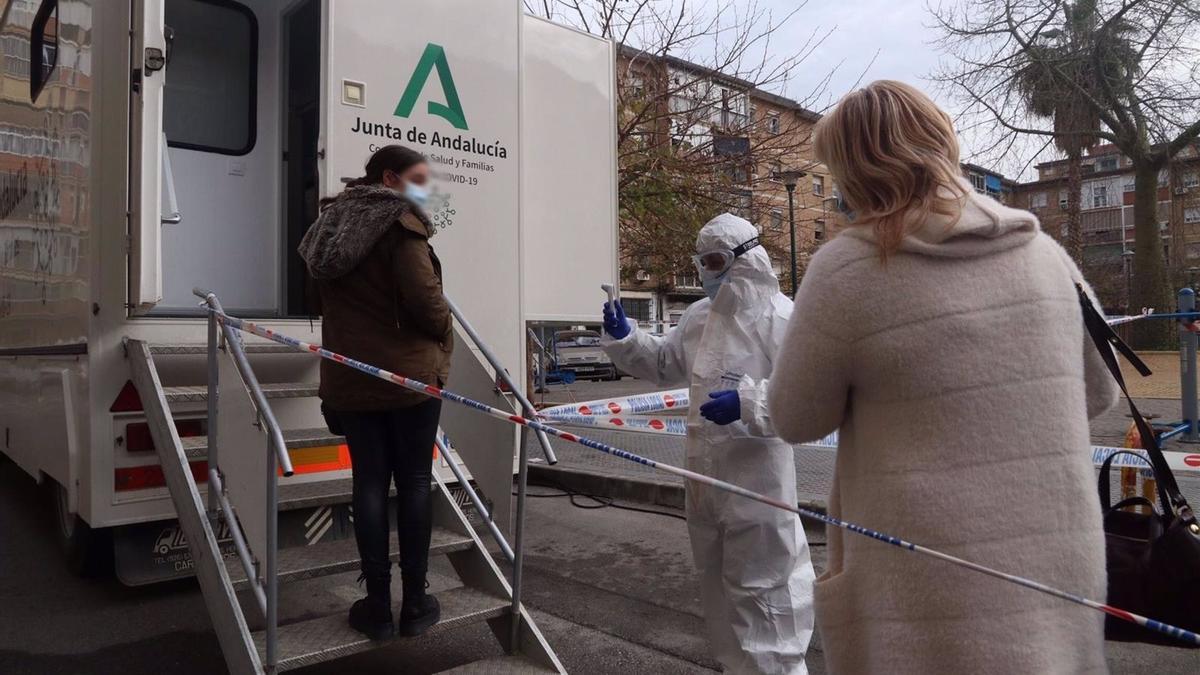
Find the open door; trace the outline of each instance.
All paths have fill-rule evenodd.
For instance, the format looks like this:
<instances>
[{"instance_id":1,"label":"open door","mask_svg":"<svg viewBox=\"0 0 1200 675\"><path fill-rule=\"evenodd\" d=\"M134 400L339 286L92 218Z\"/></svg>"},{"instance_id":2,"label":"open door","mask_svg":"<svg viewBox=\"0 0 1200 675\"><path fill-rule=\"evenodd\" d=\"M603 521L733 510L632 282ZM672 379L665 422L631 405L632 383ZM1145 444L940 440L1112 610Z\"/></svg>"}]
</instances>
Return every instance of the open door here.
<instances>
[{"instance_id":1,"label":"open door","mask_svg":"<svg viewBox=\"0 0 1200 675\"><path fill-rule=\"evenodd\" d=\"M168 50L164 24L164 0L134 0L132 5L130 130L129 261L129 305L132 313L139 314L147 312L162 299L162 272L161 251L163 156L164 152L163 123L163 98Z\"/></svg>"}]
</instances>

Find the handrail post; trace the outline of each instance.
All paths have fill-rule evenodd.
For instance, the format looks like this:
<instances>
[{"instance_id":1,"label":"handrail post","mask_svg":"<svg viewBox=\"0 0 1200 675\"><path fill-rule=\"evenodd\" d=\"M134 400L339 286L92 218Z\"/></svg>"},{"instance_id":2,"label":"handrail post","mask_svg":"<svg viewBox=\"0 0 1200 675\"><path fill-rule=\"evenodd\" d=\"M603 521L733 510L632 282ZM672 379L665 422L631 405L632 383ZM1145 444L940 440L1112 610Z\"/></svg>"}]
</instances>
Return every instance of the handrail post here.
<instances>
[{"instance_id":1,"label":"handrail post","mask_svg":"<svg viewBox=\"0 0 1200 675\"><path fill-rule=\"evenodd\" d=\"M457 306L448 296L444 296L451 313L487 360L496 372L498 377L504 382L522 407L524 414L532 418L536 418L537 412L532 404L513 380L511 376L491 350L470 324ZM551 465L557 464L558 460L551 446L548 436L543 431L536 431L537 437L547 461Z\"/></svg>"},{"instance_id":2,"label":"handrail post","mask_svg":"<svg viewBox=\"0 0 1200 675\"><path fill-rule=\"evenodd\" d=\"M1198 420L1200 409L1197 390L1197 349L1198 335L1187 328L1187 320L1180 319L1179 329L1181 356L1181 399L1183 419L1186 429L1183 440L1187 442L1200 442L1200 430ZM1196 298L1194 290L1190 288L1183 288L1178 293L1178 310L1181 314L1194 312L1196 308Z\"/></svg>"},{"instance_id":3,"label":"handrail post","mask_svg":"<svg viewBox=\"0 0 1200 675\"><path fill-rule=\"evenodd\" d=\"M207 414L207 465L210 471L217 471L218 449L218 414L219 370L217 350L218 346L218 323L215 315L210 310L208 314L207 357L208 379ZM210 520L216 525L220 512L220 496L210 481L208 488L208 503ZM206 304L211 305L210 301L206 298Z\"/></svg>"},{"instance_id":4,"label":"handrail post","mask_svg":"<svg viewBox=\"0 0 1200 675\"><path fill-rule=\"evenodd\" d=\"M521 607L523 560L523 546L528 466L528 455L526 443L522 442L519 446L517 488L517 506L514 537L514 556L512 564L512 595L510 649L510 653L519 653L519 641L522 618Z\"/></svg>"},{"instance_id":5,"label":"handrail post","mask_svg":"<svg viewBox=\"0 0 1200 675\"><path fill-rule=\"evenodd\" d=\"M265 579L266 611L266 665L268 672L274 673L277 662L277 607L278 603L277 588L277 478L275 448L269 446L274 446L274 439L269 437L267 458L266 513L266 530L267 542Z\"/></svg>"}]
</instances>

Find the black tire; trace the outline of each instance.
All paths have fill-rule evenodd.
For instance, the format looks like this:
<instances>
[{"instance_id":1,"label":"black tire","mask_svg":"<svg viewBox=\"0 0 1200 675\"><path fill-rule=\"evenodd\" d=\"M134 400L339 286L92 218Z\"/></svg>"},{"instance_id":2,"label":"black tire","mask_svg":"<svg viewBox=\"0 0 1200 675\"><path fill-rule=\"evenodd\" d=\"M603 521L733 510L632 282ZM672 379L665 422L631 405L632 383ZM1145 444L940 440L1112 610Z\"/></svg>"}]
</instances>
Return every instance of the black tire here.
<instances>
[{"instance_id":1,"label":"black tire","mask_svg":"<svg viewBox=\"0 0 1200 675\"><path fill-rule=\"evenodd\" d=\"M114 556L110 531L106 529L93 529L76 514L69 512L67 504L67 491L55 481L47 479L46 483L48 496L52 506L55 535L64 553L64 557L68 567L74 574L83 578L100 578L110 575L113 570Z\"/></svg>"}]
</instances>

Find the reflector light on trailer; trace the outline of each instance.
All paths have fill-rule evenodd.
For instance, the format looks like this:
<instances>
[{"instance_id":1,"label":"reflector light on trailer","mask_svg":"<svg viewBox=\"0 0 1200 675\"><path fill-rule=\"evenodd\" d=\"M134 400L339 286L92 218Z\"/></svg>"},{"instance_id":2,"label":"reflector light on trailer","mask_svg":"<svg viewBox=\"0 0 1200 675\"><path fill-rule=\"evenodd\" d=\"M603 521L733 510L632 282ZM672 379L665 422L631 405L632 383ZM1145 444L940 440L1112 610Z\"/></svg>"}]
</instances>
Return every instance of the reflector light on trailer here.
<instances>
[{"instance_id":1,"label":"reflector light on trailer","mask_svg":"<svg viewBox=\"0 0 1200 675\"><path fill-rule=\"evenodd\" d=\"M330 471L347 470L351 468L351 464L348 445L336 445L291 449L289 453L295 474L309 474Z\"/></svg>"},{"instance_id":2,"label":"reflector light on trailer","mask_svg":"<svg viewBox=\"0 0 1200 675\"><path fill-rule=\"evenodd\" d=\"M162 487L166 485L164 473L160 465L148 465L144 466L117 468L114 472L114 487L116 491L130 491ZM206 461L201 460L188 463L196 483L206 483L208 476L208 466Z\"/></svg>"},{"instance_id":3,"label":"reflector light on trailer","mask_svg":"<svg viewBox=\"0 0 1200 675\"><path fill-rule=\"evenodd\" d=\"M132 381L127 381L120 391L110 408L110 412L114 413L129 412L137 412L143 410L143 406L138 393Z\"/></svg>"}]
</instances>

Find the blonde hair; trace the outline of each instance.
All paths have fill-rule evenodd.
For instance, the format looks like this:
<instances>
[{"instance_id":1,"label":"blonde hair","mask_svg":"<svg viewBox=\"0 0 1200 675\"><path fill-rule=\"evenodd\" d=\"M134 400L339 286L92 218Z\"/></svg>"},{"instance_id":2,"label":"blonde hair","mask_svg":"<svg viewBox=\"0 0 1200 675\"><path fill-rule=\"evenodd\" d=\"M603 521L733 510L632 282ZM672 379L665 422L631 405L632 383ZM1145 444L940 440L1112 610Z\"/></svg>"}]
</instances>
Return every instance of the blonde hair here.
<instances>
[{"instance_id":1,"label":"blonde hair","mask_svg":"<svg viewBox=\"0 0 1200 675\"><path fill-rule=\"evenodd\" d=\"M960 183L959 146L950 117L927 96L912 86L896 81L880 80L847 95L832 112L819 120L814 133L814 151L817 159L829 168L849 208L855 212L856 223L872 225L883 258L897 250L906 234L935 215L948 216L953 222L958 219L967 192Z\"/></svg>"}]
</instances>

